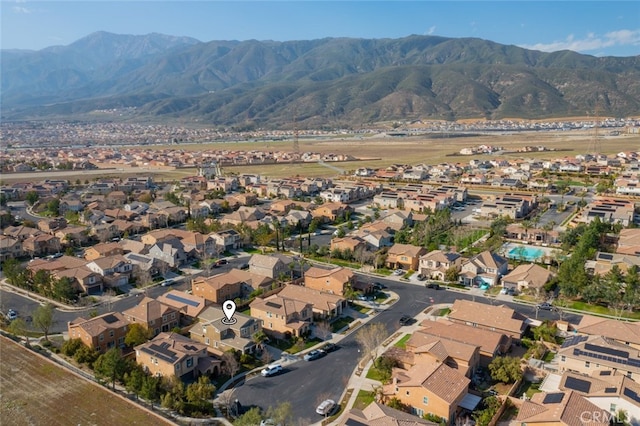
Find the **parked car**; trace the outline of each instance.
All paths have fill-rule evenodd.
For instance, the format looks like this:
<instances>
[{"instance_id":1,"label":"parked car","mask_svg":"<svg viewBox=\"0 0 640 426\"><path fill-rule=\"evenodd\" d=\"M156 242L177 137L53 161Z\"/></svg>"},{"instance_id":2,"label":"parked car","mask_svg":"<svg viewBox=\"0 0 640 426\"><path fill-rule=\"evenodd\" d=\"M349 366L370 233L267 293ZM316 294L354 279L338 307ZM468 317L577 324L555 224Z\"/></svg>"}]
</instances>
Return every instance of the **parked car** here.
<instances>
[{"instance_id":1,"label":"parked car","mask_svg":"<svg viewBox=\"0 0 640 426\"><path fill-rule=\"evenodd\" d=\"M18 318L18 315L16 311L12 309L9 309L6 317L7 317L8 320L12 321Z\"/></svg>"},{"instance_id":2,"label":"parked car","mask_svg":"<svg viewBox=\"0 0 640 426\"><path fill-rule=\"evenodd\" d=\"M260 426L280 426L280 424L275 422L275 420L268 418L270 419L263 419L260 424Z\"/></svg>"},{"instance_id":3,"label":"parked car","mask_svg":"<svg viewBox=\"0 0 640 426\"><path fill-rule=\"evenodd\" d=\"M431 289L439 290L440 289L440 285L437 283L431 282L429 282L425 284L425 287Z\"/></svg>"},{"instance_id":4,"label":"parked car","mask_svg":"<svg viewBox=\"0 0 640 426\"><path fill-rule=\"evenodd\" d=\"M175 282L174 279L168 279L164 281L163 281L161 285L162 286L170 286Z\"/></svg>"},{"instance_id":5,"label":"parked car","mask_svg":"<svg viewBox=\"0 0 640 426\"><path fill-rule=\"evenodd\" d=\"M400 325L403 326L407 325L411 322L412 318L411 317L407 315L403 315L399 320Z\"/></svg>"},{"instance_id":6,"label":"parked car","mask_svg":"<svg viewBox=\"0 0 640 426\"><path fill-rule=\"evenodd\" d=\"M397 269L393 271L393 274L396 275L402 275L406 272L402 269Z\"/></svg>"},{"instance_id":7,"label":"parked car","mask_svg":"<svg viewBox=\"0 0 640 426\"><path fill-rule=\"evenodd\" d=\"M381 283L377 282L373 282L372 284L375 290L381 290L387 288L387 286Z\"/></svg>"},{"instance_id":8,"label":"parked car","mask_svg":"<svg viewBox=\"0 0 640 426\"><path fill-rule=\"evenodd\" d=\"M545 302L538 304L536 307L537 309L551 311L553 310L553 308L552 304L547 302Z\"/></svg>"},{"instance_id":9,"label":"parked car","mask_svg":"<svg viewBox=\"0 0 640 426\"><path fill-rule=\"evenodd\" d=\"M228 261L225 259L221 259L217 261L216 264L218 266L224 265L228 264Z\"/></svg>"},{"instance_id":10,"label":"parked car","mask_svg":"<svg viewBox=\"0 0 640 426\"><path fill-rule=\"evenodd\" d=\"M324 416L328 416L332 414L336 409L337 405L335 401L330 399L327 399L322 402L316 409L316 413Z\"/></svg>"},{"instance_id":11,"label":"parked car","mask_svg":"<svg viewBox=\"0 0 640 426\"><path fill-rule=\"evenodd\" d=\"M339 348L336 344L332 343L325 343L320 349L326 353L329 353L334 351L338 349Z\"/></svg>"},{"instance_id":12,"label":"parked car","mask_svg":"<svg viewBox=\"0 0 640 426\"><path fill-rule=\"evenodd\" d=\"M268 366L261 370L261 375L264 377L269 377L277 374L282 372L283 370L282 366L279 364L271 364L273 365L268 365Z\"/></svg>"},{"instance_id":13,"label":"parked car","mask_svg":"<svg viewBox=\"0 0 640 426\"><path fill-rule=\"evenodd\" d=\"M427 279L427 277L426 276L422 274L418 274L417 278L419 281L423 281Z\"/></svg>"},{"instance_id":14,"label":"parked car","mask_svg":"<svg viewBox=\"0 0 640 426\"><path fill-rule=\"evenodd\" d=\"M305 361L310 361L318 359L323 357L327 354L322 350L313 350L303 356Z\"/></svg>"}]
</instances>

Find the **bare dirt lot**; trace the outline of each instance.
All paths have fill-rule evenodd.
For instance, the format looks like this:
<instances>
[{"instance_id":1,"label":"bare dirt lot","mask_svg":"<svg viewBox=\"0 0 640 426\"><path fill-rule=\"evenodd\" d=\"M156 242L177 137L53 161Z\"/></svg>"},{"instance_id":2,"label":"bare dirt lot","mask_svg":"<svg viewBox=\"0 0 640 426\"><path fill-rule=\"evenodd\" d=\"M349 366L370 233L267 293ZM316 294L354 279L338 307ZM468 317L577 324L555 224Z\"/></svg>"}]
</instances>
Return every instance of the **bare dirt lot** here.
<instances>
[{"instance_id":1,"label":"bare dirt lot","mask_svg":"<svg viewBox=\"0 0 640 426\"><path fill-rule=\"evenodd\" d=\"M65 425L150 425L171 424L110 393L99 386L81 378L46 360L4 337L0 337L0 416L2 425Z\"/></svg>"}]
</instances>

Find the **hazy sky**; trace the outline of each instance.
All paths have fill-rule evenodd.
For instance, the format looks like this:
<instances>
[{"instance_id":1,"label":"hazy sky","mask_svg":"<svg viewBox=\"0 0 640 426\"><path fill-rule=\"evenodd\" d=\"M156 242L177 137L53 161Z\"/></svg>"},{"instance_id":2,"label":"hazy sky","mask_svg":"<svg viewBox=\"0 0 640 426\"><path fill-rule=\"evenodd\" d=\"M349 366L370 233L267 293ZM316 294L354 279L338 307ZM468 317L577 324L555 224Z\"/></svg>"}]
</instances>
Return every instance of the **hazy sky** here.
<instances>
[{"instance_id":1,"label":"hazy sky","mask_svg":"<svg viewBox=\"0 0 640 426\"><path fill-rule=\"evenodd\" d=\"M329 37L398 38L414 34L453 37L475 37L545 51L568 49L592 55L632 56L640 54L640 1L433 1L152 1L48 1L0 0L1 48L38 49L54 45L67 45L93 32L102 30L120 34L145 34L153 32L179 36L191 36L201 41L222 40L303 40Z\"/></svg>"}]
</instances>

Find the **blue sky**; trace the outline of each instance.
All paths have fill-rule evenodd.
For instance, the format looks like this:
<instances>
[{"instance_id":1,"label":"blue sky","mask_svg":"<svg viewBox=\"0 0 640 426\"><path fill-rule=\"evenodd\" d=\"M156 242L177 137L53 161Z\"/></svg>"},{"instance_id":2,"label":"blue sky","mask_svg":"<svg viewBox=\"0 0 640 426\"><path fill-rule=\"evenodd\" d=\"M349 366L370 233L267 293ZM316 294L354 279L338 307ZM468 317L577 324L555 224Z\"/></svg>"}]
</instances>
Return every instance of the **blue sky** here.
<instances>
[{"instance_id":1,"label":"blue sky","mask_svg":"<svg viewBox=\"0 0 640 426\"><path fill-rule=\"evenodd\" d=\"M1 48L38 49L54 45L67 45L93 32L102 30L122 34L145 34L153 32L179 36L190 36L202 41L221 40L304 40L328 37L399 38L414 34L453 37L475 37L545 51L568 49L597 56L631 56L640 54L640 1L413 1L108 1L50 1L0 0Z\"/></svg>"}]
</instances>

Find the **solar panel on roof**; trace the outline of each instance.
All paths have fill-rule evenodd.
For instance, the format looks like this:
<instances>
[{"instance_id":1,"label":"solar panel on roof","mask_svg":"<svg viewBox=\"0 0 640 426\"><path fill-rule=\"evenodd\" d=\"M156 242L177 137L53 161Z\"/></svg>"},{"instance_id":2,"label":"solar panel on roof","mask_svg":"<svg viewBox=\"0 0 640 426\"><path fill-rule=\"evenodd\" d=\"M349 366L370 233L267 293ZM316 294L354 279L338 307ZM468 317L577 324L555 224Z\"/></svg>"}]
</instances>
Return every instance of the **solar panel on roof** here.
<instances>
[{"instance_id":1,"label":"solar panel on roof","mask_svg":"<svg viewBox=\"0 0 640 426\"><path fill-rule=\"evenodd\" d=\"M197 301L191 300L180 296L174 293L168 293L164 296L169 299L176 301L180 303L183 303L190 306L195 307L199 306L201 304Z\"/></svg>"},{"instance_id":2,"label":"solar panel on roof","mask_svg":"<svg viewBox=\"0 0 640 426\"><path fill-rule=\"evenodd\" d=\"M543 404L552 404L559 403L563 400L564 396L564 393L552 393L545 395L545 396L543 400Z\"/></svg>"},{"instance_id":3,"label":"solar panel on roof","mask_svg":"<svg viewBox=\"0 0 640 426\"><path fill-rule=\"evenodd\" d=\"M589 381L584 380L573 377L567 377L565 384L566 388L574 390L585 393L589 393L591 385Z\"/></svg>"},{"instance_id":4,"label":"solar panel on roof","mask_svg":"<svg viewBox=\"0 0 640 426\"><path fill-rule=\"evenodd\" d=\"M640 395L634 391L630 389L625 387L623 391L623 395L624 395L635 401L640 403Z\"/></svg>"},{"instance_id":5,"label":"solar panel on roof","mask_svg":"<svg viewBox=\"0 0 640 426\"><path fill-rule=\"evenodd\" d=\"M617 389L616 387L606 387L604 391L606 393L616 393Z\"/></svg>"},{"instance_id":6,"label":"solar panel on roof","mask_svg":"<svg viewBox=\"0 0 640 426\"><path fill-rule=\"evenodd\" d=\"M277 308L281 308L282 305L269 301L265 303L267 304L266 305L270 307Z\"/></svg>"},{"instance_id":7,"label":"solar panel on roof","mask_svg":"<svg viewBox=\"0 0 640 426\"><path fill-rule=\"evenodd\" d=\"M629 352L615 349L607 347L604 347L587 343L584 347L586 350L600 353L608 355L615 356L623 358L629 358Z\"/></svg>"},{"instance_id":8,"label":"solar panel on roof","mask_svg":"<svg viewBox=\"0 0 640 426\"><path fill-rule=\"evenodd\" d=\"M111 315L104 316L103 319L106 323L111 324L118 321L118 319L115 315L111 314Z\"/></svg>"},{"instance_id":9,"label":"solar panel on roof","mask_svg":"<svg viewBox=\"0 0 640 426\"><path fill-rule=\"evenodd\" d=\"M609 253L600 253L599 256L600 259L607 260L611 260L613 259L613 255Z\"/></svg>"},{"instance_id":10,"label":"solar panel on roof","mask_svg":"<svg viewBox=\"0 0 640 426\"><path fill-rule=\"evenodd\" d=\"M600 374L602 376L609 376L611 375L611 371L607 370L603 371L601 371Z\"/></svg>"},{"instance_id":11,"label":"solar panel on roof","mask_svg":"<svg viewBox=\"0 0 640 426\"><path fill-rule=\"evenodd\" d=\"M568 347L573 346L584 341L588 339L588 336L573 336L565 340L560 348L564 348Z\"/></svg>"}]
</instances>

